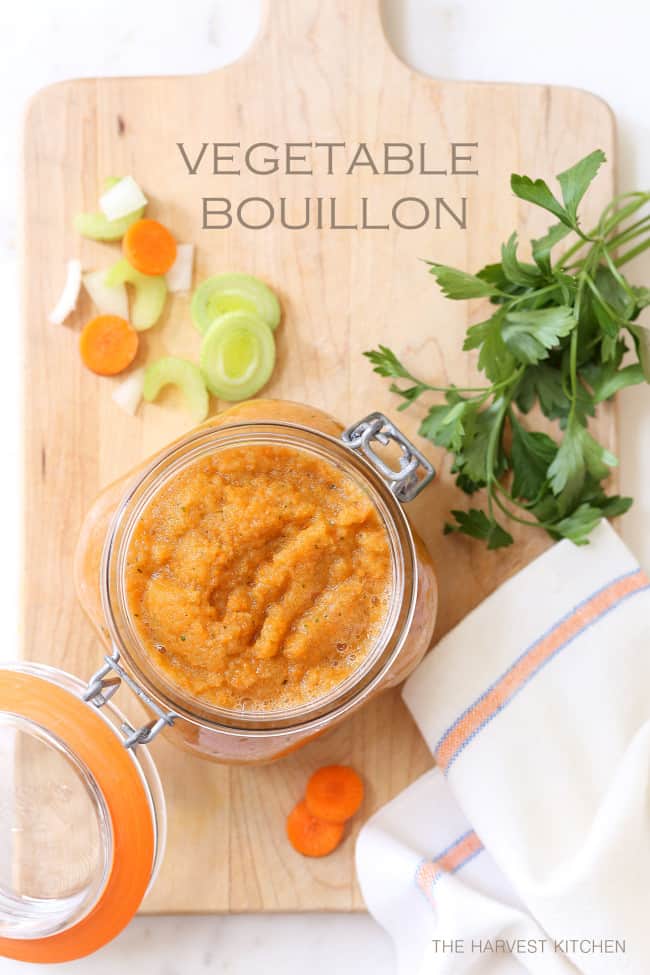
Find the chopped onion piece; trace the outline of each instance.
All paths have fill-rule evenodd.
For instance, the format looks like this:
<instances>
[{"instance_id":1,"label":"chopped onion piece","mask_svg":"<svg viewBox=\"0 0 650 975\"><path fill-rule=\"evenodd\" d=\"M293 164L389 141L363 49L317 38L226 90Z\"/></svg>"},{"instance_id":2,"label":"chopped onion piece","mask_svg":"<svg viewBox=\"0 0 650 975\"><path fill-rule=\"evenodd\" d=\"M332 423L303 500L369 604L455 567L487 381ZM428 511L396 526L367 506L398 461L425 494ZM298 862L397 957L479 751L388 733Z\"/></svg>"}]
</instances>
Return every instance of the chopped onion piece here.
<instances>
[{"instance_id":1,"label":"chopped onion piece","mask_svg":"<svg viewBox=\"0 0 650 975\"><path fill-rule=\"evenodd\" d=\"M99 201L100 211L110 220L120 219L147 205L147 199L139 186L131 176L127 176L117 182L100 197Z\"/></svg>"},{"instance_id":2,"label":"chopped onion piece","mask_svg":"<svg viewBox=\"0 0 650 975\"><path fill-rule=\"evenodd\" d=\"M139 368L130 373L125 379L116 386L112 394L113 401L121 408L130 415L134 416L142 397L145 368Z\"/></svg>"},{"instance_id":3,"label":"chopped onion piece","mask_svg":"<svg viewBox=\"0 0 650 975\"><path fill-rule=\"evenodd\" d=\"M129 309L127 292L124 284L117 284L113 286L106 285L106 270L97 270L83 275L83 284L99 313L117 316L129 320Z\"/></svg>"},{"instance_id":4,"label":"chopped onion piece","mask_svg":"<svg viewBox=\"0 0 650 975\"><path fill-rule=\"evenodd\" d=\"M61 325L70 314L75 310L80 292L82 278L81 271L81 262L77 259L68 260L67 267L67 275L65 284L59 300L49 316L49 320L52 324Z\"/></svg>"},{"instance_id":5,"label":"chopped onion piece","mask_svg":"<svg viewBox=\"0 0 650 975\"><path fill-rule=\"evenodd\" d=\"M170 269L165 275L169 292L185 292L191 290L192 282L194 251L194 244L178 244L176 260Z\"/></svg>"}]
</instances>

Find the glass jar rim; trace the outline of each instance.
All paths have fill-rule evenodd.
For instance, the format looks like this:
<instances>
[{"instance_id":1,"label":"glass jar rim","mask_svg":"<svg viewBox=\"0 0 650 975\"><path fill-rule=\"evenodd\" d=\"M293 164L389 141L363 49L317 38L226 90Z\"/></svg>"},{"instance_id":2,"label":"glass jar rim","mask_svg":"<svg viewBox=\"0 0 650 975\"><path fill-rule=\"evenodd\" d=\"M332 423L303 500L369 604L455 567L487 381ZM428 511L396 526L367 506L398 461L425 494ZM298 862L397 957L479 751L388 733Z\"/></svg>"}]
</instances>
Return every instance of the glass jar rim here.
<instances>
[{"instance_id":1,"label":"glass jar rim","mask_svg":"<svg viewBox=\"0 0 650 975\"><path fill-rule=\"evenodd\" d=\"M197 726L206 726L236 736L261 736L282 735L299 729L304 732L344 713L370 694L391 666L401 649L412 621L417 591L417 561L411 528L401 506L386 483L371 464L342 440L300 424L283 421L240 421L215 426L205 425L189 433L158 453L128 488L113 516L104 544L100 574L101 597L105 620L113 647L118 651L131 675L162 708L173 711ZM381 634L358 668L327 694L294 708L252 712L220 708L184 692L155 667L141 643L131 619L124 583L126 557L133 532L143 511L163 484L200 457L228 447L249 445L253 443L284 445L312 453L340 466L364 488L381 517L390 540L393 581L388 613Z\"/></svg>"}]
</instances>

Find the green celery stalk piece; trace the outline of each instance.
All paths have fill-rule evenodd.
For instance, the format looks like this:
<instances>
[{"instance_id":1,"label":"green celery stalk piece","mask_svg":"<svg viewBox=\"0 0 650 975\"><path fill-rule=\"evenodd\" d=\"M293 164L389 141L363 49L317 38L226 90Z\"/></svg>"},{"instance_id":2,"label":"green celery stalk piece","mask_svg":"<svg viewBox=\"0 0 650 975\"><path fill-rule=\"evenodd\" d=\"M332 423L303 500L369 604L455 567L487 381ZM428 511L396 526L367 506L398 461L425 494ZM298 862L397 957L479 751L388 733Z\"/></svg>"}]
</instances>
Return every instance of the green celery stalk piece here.
<instances>
[{"instance_id":1,"label":"green celery stalk piece","mask_svg":"<svg viewBox=\"0 0 650 975\"><path fill-rule=\"evenodd\" d=\"M198 424L207 418L209 407L209 397L203 377L199 368L193 362L174 356L168 356L157 360L146 367L143 382L143 398L149 402L155 400L162 388L168 385L174 385L181 389L189 406L192 418Z\"/></svg>"},{"instance_id":2,"label":"green celery stalk piece","mask_svg":"<svg viewBox=\"0 0 650 975\"><path fill-rule=\"evenodd\" d=\"M109 242L121 239L131 225L144 216L145 208L143 207L117 220L108 220L101 211L93 212L83 212L76 215L74 219L74 228L80 235L90 239ZM121 177L110 177L104 180L103 186L105 191L120 181Z\"/></svg>"},{"instance_id":3,"label":"green celery stalk piece","mask_svg":"<svg viewBox=\"0 0 650 975\"><path fill-rule=\"evenodd\" d=\"M120 284L130 284L134 287L135 295L131 310L131 325L138 331L144 331L154 326L162 314L167 294L167 287L164 275L156 276L145 275L133 268L126 259L122 258L106 272L105 282L110 288Z\"/></svg>"}]
</instances>

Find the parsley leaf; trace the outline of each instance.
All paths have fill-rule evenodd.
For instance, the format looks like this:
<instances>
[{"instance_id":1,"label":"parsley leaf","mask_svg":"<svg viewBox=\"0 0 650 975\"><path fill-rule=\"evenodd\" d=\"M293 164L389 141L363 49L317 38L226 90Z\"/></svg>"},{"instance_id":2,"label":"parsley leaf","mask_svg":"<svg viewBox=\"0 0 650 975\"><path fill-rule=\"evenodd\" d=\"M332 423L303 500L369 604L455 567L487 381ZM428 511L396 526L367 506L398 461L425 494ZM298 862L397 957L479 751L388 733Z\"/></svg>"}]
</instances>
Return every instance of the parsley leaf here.
<instances>
[{"instance_id":1,"label":"parsley leaf","mask_svg":"<svg viewBox=\"0 0 650 975\"><path fill-rule=\"evenodd\" d=\"M525 287L536 286L540 281L541 277L539 269L533 265L522 263L517 258L517 246L518 242L517 233L513 232L507 242L502 245L502 261L501 265L504 275L509 282Z\"/></svg>"},{"instance_id":2,"label":"parsley leaf","mask_svg":"<svg viewBox=\"0 0 650 975\"><path fill-rule=\"evenodd\" d=\"M561 338L569 334L576 324L573 310L567 306L559 305L549 308L507 312L505 316L505 323L502 333L502 338L515 357L524 364L533 365L544 359L548 358L549 350L557 346Z\"/></svg>"},{"instance_id":3,"label":"parsley leaf","mask_svg":"<svg viewBox=\"0 0 650 975\"><path fill-rule=\"evenodd\" d=\"M529 177L512 174L511 179L511 188L514 194L521 199L530 202L547 210L559 218L562 223L566 224L568 228L574 229L574 224L566 210L555 197L544 180L540 179L533 180Z\"/></svg>"},{"instance_id":4,"label":"parsley leaf","mask_svg":"<svg viewBox=\"0 0 650 975\"><path fill-rule=\"evenodd\" d=\"M513 417L512 424L512 436L511 457L514 476L511 488L512 497L533 501L538 498L547 481L548 469L558 450L558 444L544 432L528 431Z\"/></svg>"},{"instance_id":5,"label":"parsley leaf","mask_svg":"<svg viewBox=\"0 0 650 975\"><path fill-rule=\"evenodd\" d=\"M498 294L498 288L489 281L474 275L439 264L430 262L430 273L435 276L439 286L446 297L456 300L485 297L490 297Z\"/></svg>"},{"instance_id":6,"label":"parsley leaf","mask_svg":"<svg viewBox=\"0 0 650 975\"><path fill-rule=\"evenodd\" d=\"M492 550L508 546L513 543L513 537L494 520L490 520L481 509L469 509L468 511L458 510L451 511L456 523L446 523L444 527L445 534L459 531L474 538L486 541L488 549Z\"/></svg>"},{"instance_id":7,"label":"parsley leaf","mask_svg":"<svg viewBox=\"0 0 650 975\"><path fill-rule=\"evenodd\" d=\"M492 474L499 476L503 473L507 465L506 456L500 448L492 461L492 470L488 467L490 443L490 436L502 410L502 404L498 400L482 411L476 411L469 415L464 439L456 460L456 464L460 472L474 484L485 484Z\"/></svg>"},{"instance_id":8,"label":"parsley leaf","mask_svg":"<svg viewBox=\"0 0 650 975\"><path fill-rule=\"evenodd\" d=\"M586 192L601 166L606 160L605 154L599 149L586 156L573 166L559 174L557 178L561 188L564 205L572 221L577 225L577 208Z\"/></svg>"},{"instance_id":9,"label":"parsley leaf","mask_svg":"<svg viewBox=\"0 0 650 975\"><path fill-rule=\"evenodd\" d=\"M385 346L380 345L376 350L367 351L363 353L370 361L374 367L373 371L382 376L398 378L409 380L413 385L409 387L402 388L393 383L390 387L391 392L395 393L403 398L404 402L397 409L401 411L407 408L424 393L432 389L431 385L419 381L407 370L393 352Z\"/></svg>"},{"instance_id":10,"label":"parsley leaf","mask_svg":"<svg viewBox=\"0 0 650 975\"><path fill-rule=\"evenodd\" d=\"M603 512L598 508L584 502L576 508L573 512L554 524L551 533L554 537L569 539L578 545L588 544L588 536L599 523L603 516Z\"/></svg>"},{"instance_id":11,"label":"parsley leaf","mask_svg":"<svg viewBox=\"0 0 650 975\"><path fill-rule=\"evenodd\" d=\"M617 459L592 437L586 428L573 419L568 425L559 448L555 457L549 466L548 473L551 489L556 496L561 495L566 508L573 507L583 488L588 473L598 481L609 475L609 467L617 465Z\"/></svg>"},{"instance_id":12,"label":"parsley leaf","mask_svg":"<svg viewBox=\"0 0 650 975\"><path fill-rule=\"evenodd\" d=\"M640 325L631 325L627 327L634 339L639 362L641 367L646 381L650 383L650 328Z\"/></svg>"},{"instance_id":13,"label":"parsley leaf","mask_svg":"<svg viewBox=\"0 0 650 975\"><path fill-rule=\"evenodd\" d=\"M390 349L383 345L379 345L376 350L365 351L363 354L368 358L373 365L373 371L382 376L386 377L405 378L410 380L416 382L414 378L406 369L398 358Z\"/></svg>"},{"instance_id":14,"label":"parsley leaf","mask_svg":"<svg viewBox=\"0 0 650 975\"><path fill-rule=\"evenodd\" d=\"M432 406L421 423L419 429L419 434L436 444L454 452L461 450L465 433L465 428L464 424L469 416L478 408L472 401L464 399L451 389L446 395L447 405Z\"/></svg>"},{"instance_id":15,"label":"parsley leaf","mask_svg":"<svg viewBox=\"0 0 650 975\"><path fill-rule=\"evenodd\" d=\"M541 272L549 278L551 275L551 252L554 246L561 241L571 232L571 228L563 223L559 223L550 227L546 235L532 241L532 253L533 259L540 269Z\"/></svg>"},{"instance_id":16,"label":"parsley leaf","mask_svg":"<svg viewBox=\"0 0 650 975\"><path fill-rule=\"evenodd\" d=\"M484 372L491 382L496 383L506 379L514 373L516 364L514 356L505 344L502 333L503 313L500 311L486 321L470 327L467 332L463 348L469 350L476 348L480 348L478 363L479 369Z\"/></svg>"},{"instance_id":17,"label":"parsley leaf","mask_svg":"<svg viewBox=\"0 0 650 975\"><path fill-rule=\"evenodd\" d=\"M521 379L516 391L515 400L517 406L524 413L528 413L533 407L537 400L544 415L551 419L556 419L561 416L567 415L570 408L570 401L567 396L563 383L562 373L545 362L527 369Z\"/></svg>"},{"instance_id":18,"label":"parsley leaf","mask_svg":"<svg viewBox=\"0 0 650 975\"><path fill-rule=\"evenodd\" d=\"M594 402L599 403L609 399L619 391L624 388L644 382L645 378L641 364L637 362L618 370L612 362L608 366L597 371L597 376L591 384Z\"/></svg>"}]
</instances>

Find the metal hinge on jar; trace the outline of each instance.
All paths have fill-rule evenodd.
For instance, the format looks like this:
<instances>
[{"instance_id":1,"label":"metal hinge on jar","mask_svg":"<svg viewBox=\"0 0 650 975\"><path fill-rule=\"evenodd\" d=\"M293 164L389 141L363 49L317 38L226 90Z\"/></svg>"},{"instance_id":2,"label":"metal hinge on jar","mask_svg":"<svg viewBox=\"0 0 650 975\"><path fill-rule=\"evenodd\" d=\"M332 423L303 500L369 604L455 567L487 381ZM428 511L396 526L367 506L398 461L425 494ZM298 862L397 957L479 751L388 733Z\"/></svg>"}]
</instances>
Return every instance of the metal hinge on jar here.
<instances>
[{"instance_id":1,"label":"metal hinge on jar","mask_svg":"<svg viewBox=\"0 0 650 975\"><path fill-rule=\"evenodd\" d=\"M148 744L164 727L170 727L177 716L174 712L164 712L128 674L119 663L120 655L116 649L113 654L104 658L105 663L91 678L82 699L100 709L108 702L123 681L129 688L156 717L146 724L138 728L134 728L125 720L121 726L124 738L124 745L128 750L139 744Z\"/></svg>"},{"instance_id":2,"label":"metal hinge on jar","mask_svg":"<svg viewBox=\"0 0 650 975\"><path fill-rule=\"evenodd\" d=\"M388 483L391 491L400 502L407 502L415 498L431 481L435 475L435 470L429 461L385 415L379 412L374 412L350 426L342 435L343 442L352 449L362 453ZM392 441L400 447L399 471L389 467L371 446L373 441L387 447Z\"/></svg>"}]
</instances>

